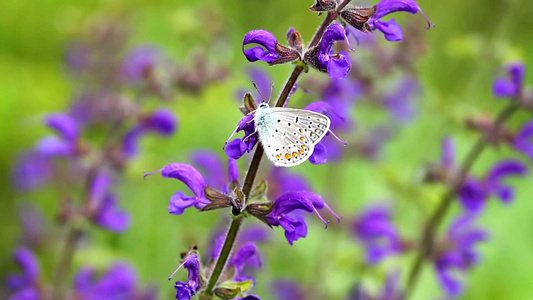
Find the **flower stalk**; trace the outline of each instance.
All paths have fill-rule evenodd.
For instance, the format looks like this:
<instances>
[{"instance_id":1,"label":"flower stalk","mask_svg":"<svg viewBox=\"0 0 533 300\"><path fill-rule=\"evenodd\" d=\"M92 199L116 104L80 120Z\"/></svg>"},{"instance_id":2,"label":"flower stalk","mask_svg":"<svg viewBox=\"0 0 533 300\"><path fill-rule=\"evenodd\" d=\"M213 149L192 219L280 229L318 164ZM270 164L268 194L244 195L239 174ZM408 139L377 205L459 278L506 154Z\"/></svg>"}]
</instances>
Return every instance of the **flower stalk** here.
<instances>
[{"instance_id":1,"label":"flower stalk","mask_svg":"<svg viewBox=\"0 0 533 300\"><path fill-rule=\"evenodd\" d=\"M412 265L408 274L408 278L405 290L405 299L409 299L415 287L421 271L425 258L429 257L433 251L433 247L435 240L435 234L438 227L444 218L454 200L457 193L472 167L477 160L490 143L486 135L481 135L468 153L461 166L450 187L444 195L435 211L431 216L422 234L416 259ZM499 112L496 118L492 133L496 135L501 129L505 122L520 108L519 101L511 100L507 106Z\"/></svg>"}]
</instances>

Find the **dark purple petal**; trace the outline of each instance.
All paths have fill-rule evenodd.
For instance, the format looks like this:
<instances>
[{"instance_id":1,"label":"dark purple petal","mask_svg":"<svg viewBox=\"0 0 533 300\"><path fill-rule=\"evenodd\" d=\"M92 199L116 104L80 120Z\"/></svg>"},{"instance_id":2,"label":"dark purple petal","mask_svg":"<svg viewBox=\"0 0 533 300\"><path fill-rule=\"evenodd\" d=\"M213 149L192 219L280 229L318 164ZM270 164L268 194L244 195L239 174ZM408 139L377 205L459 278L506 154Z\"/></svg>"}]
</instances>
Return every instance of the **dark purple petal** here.
<instances>
[{"instance_id":1,"label":"dark purple petal","mask_svg":"<svg viewBox=\"0 0 533 300\"><path fill-rule=\"evenodd\" d=\"M115 232L121 232L129 228L130 223L130 219L129 214L125 211L118 208L116 198L112 194L108 194L103 200L94 218L96 223L97 224L102 227Z\"/></svg>"},{"instance_id":2,"label":"dark purple petal","mask_svg":"<svg viewBox=\"0 0 533 300\"><path fill-rule=\"evenodd\" d=\"M292 243L300 238L306 237L307 233L307 226L302 216L296 216L295 218L287 216L285 216L279 219L279 224L285 231L285 236L290 245L294 245Z\"/></svg>"},{"instance_id":3,"label":"dark purple petal","mask_svg":"<svg viewBox=\"0 0 533 300\"><path fill-rule=\"evenodd\" d=\"M392 18L387 22L385 21L377 20L373 23L375 28L383 33L386 40L389 41L393 42L398 41L402 41L403 39L403 32L400 26L396 22L394 18Z\"/></svg>"},{"instance_id":4,"label":"dark purple petal","mask_svg":"<svg viewBox=\"0 0 533 300\"><path fill-rule=\"evenodd\" d=\"M192 164L198 167L202 172L204 178L206 182L209 186L218 188L222 188L226 182L224 172L225 174L224 167L222 161L218 155L211 151L205 150L199 150L201 151L196 151L191 154L190 157Z\"/></svg>"},{"instance_id":5,"label":"dark purple petal","mask_svg":"<svg viewBox=\"0 0 533 300\"><path fill-rule=\"evenodd\" d=\"M240 297L234 298L237 300L261 300L261 298L255 295L248 295L243 298L238 298Z\"/></svg>"},{"instance_id":6,"label":"dark purple petal","mask_svg":"<svg viewBox=\"0 0 533 300\"><path fill-rule=\"evenodd\" d=\"M325 147L320 143L319 143L315 145L314 150L312 154L309 158L309 162L316 165L326 163L328 158L328 153Z\"/></svg>"},{"instance_id":7,"label":"dark purple petal","mask_svg":"<svg viewBox=\"0 0 533 300\"><path fill-rule=\"evenodd\" d=\"M476 212L483 208L486 201L487 193L482 183L478 180L471 177L466 179L462 186L458 191L459 199L464 208L471 212Z\"/></svg>"},{"instance_id":8,"label":"dark purple petal","mask_svg":"<svg viewBox=\"0 0 533 300\"><path fill-rule=\"evenodd\" d=\"M38 262L35 256L32 251L27 248L23 247L18 247L20 248L15 249L13 253L13 258L15 262L19 267L28 280L32 283L36 282L38 279L40 274L40 270Z\"/></svg>"},{"instance_id":9,"label":"dark purple petal","mask_svg":"<svg viewBox=\"0 0 533 300\"><path fill-rule=\"evenodd\" d=\"M128 299L136 297L138 283L135 272L132 267L125 263L120 262L112 265L109 270L98 278L95 278L95 272L92 268L86 267L82 268L77 274L75 278L75 286L76 292L80 295L82 299Z\"/></svg>"},{"instance_id":10,"label":"dark purple petal","mask_svg":"<svg viewBox=\"0 0 533 300\"><path fill-rule=\"evenodd\" d=\"M279 58L279 56L276 52L276 47L277 41L275 37L270 32L263 30L253 30L249 32L244 36L242 49L244 54L248 60L248 61L253 62L259 60L264 61L268 63L272 62ZM249 44L258 44L264 47L254 47L245 50L244 47Z\"/></svg>"},{"instance_id":11,"label":"dark purple petal","mask_svg":"<svg viewBox=\"0 0 533 300\"><path fill-rule=\"evenodd\" d=\"M90 186L90 198L92 202L96 205L102 201L107 194L112 182L112 180L108 173L102 172L97 172L94 176Z\"/></svg>"},{"instance_id":12,"label":"dark purple petal","mask_svg":"<svg viewBox=\"0 0 533 300\"><path fill-rule=\"evenodd\" d=\"M247 144L243 143L241 138L237 138L231 141L225 146L224 151L227 156L234 159L238 159L248 152L248 150L249 146Z\"/></svg>"},{"instance_id":13,"label":"dark purple petal","mask_svg":"<svg viewBox=\"0 0 533 300\"><path fill-rule=\"evenodd\" d=\"M193 289L189 286L186 284L188 283L180 282L179 281L175 283L176 295L176 299L181 300L190 300L195 293Z\"/></svg>"},{"instance_id":14,"label":"dark purple petal","mask_svg":"<svg viewBox=\"0 0 533 300\"><path fill-rule=\"evenodd\" d=\"M75 151L75 145L67 141L54 136L43 137L37 144L36 149L37 153L44 156L56 157L60 157L69 156L73 155Z\"/></svg>"},{"instance_id":15,"label":"dark purple petal","mask_svg":"<svg viewBox=\"0 0 533 300\"><path fill-rule=\"evenodd\" d=\"M161 175L166 178L173 178L181 181L189 187L194 194L198 197L203 198L204 196L204 190L207 185L204 179L200 173L196 169L190 165L182 163L172 163L162 168Z\"/></svg>"},{"instance_id":16,"label":"dark purple petal","mask_svg":"<svg viewBox=\"0 0 533 300\"><path fill-rule=\"evenodd\" d=\"M416 14L419 10L418 4L413 0L381 0L376 6L376 12L373 17L375 19L380 19L385 16L392 13L397 12L408 12L412 14Z\"/></svg>"},{"instance_id":17,"label":"dark purple petal","mask_svg":"<svg viewBox=\"0 0 533 300\"><path fill-rule=\"evenodd\" d=\"M333 79L341 79L345 77L349 72L351 68L351 60L347 52L341 50L338 55L331 56L327 63L327 68L328 76Z\"/></svg>"},{"instance_id":18,"label":"dark purple petal","mask_svg":"<svg viewBox=\"0 0 533 300\"><path fill-rule=\"evenodd\" d=\"M533 121L529 121L523 125L517 134L516 134L512 143L513 147L518 151L526 155L533 161Z\"/></svg>"},{"instance_id":19,"label":"dark purple petal","mask_svg":"<svg viewBox=\"0 0 533 300\"><path fill-rule=\"evenodd\" d=\"M66 114L57 113L55 114L51 114L46 117L44 123L49 127L55 130L58 134L62 136L65 141L73 142L77 140L79 136L79 127L77 122L70 116Z\"/></svg>"},{"instance_id":20,"label":"dark purple petal","mask_svg":"<svg viewBox=\"0 0 533 300\"><path fill-rule=\"evenodd\" d=\"M164 136L168 136L174 133L177 126L177 121L174 113L169 110L165 109L158 109L151 113L142 123L142 128L159 133L159 134Z\"/></svg>"},{"instance_id":21,"label":"dark purple petal","mask_svg":"<svg viewBox=\"0 0 533 300\"><path fill-rule=\"evenodd\" d=\"M238 240L239 244L244 244L252 242L265 242L269 240L270 238L270 232L263 226L251 226L242 230L239 234L239 238Z\"/></svg>"},{"instance_id":22,"label":"dark purple petal","mask_svg":"<svg viewBox=\"0 0 533 300\"><path fill-rule=\"evenodd\" d=\"M309 212L314 212L313 200L315 200L315 196L320 197L314 193L303 191L299 191L297 192L288 192L279 197L275 202L273 210L270 215L273 216L278 216L292 212L292 211L300 209Z\"/></svg>"}]
</instances>

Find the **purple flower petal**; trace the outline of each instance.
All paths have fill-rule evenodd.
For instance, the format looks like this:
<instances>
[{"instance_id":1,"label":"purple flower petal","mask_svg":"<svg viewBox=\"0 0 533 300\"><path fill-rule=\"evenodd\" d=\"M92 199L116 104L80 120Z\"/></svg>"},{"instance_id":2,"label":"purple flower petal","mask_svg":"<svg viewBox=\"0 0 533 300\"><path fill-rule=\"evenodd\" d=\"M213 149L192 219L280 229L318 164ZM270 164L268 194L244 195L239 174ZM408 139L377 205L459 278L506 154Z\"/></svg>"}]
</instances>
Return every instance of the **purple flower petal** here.
<instances>
[{"instance_id":1,"label":"purple flower petal","mask_svg":"<svg viewBox=\"0 0 533 300\"><path fill-rule=\"evenodd\" d=\"M32 251L27 248L23 247L18 247L20 248L15 249L13 253L13 258L15 262L20 268L26 277L32 283L36 282L40 275L40 270L38 262L35 256Z\"/></svg>"},{"instance_id":2,"label":"purple flower petal","mask_svg":"<svg viewBox=\"0 0 533 300\"><path fill-rule=\"evenodd\" d=\"M112 194L108 194L103 200L100 207L95 215L95 222L100 226L109 230L116 232L120 232L124 231L129 228L130 223L130 219L129 214L125 211L118 208L116 198Z\"/></svg>"},{"instance_id":3,"label":"purple flower petal","mask_svg":"<svg viewBox=\"0 0 533 300\"><path fill-rule=\"evenodd\" d=\"M231 141L225 146L224 151L227 156L234 159L238 159L248 152L248 148L250 147L244 143L243 143L241 138L237 138Z\"/></svg>"},{"instance_id":4,"label":"purple flower petal","mask_svg":"<svg viewBox=\"0 0 533 300\"><path fill-rule=\"evenodd\" d=\"M483 185L480 181L471 177L466 179L458 193L461 204L470 212L476 212L483 208L485 204L486 200L487 194Z\"/></svg>"},{"instance_id":5,"label":"purple flower petal","mask_svg":"<svg viewBox=\"0 0 533 300\"><path fill-rule=\"evenodd\" d=\"M517 151L521 152L527 156L533 161L533 121L529 121L523 125L519 131L514 138L512 145Z\"/></svg>"},{"instance_id":6,"label":"purple flower petal","mask_svg":"<svg viewBox=\"0 0 533 300\"><path fill-rule=\"evenodd\" d=\"M79 127L77 122L70 116L66 114L57 113L48 115L45 119L45 125L55 130L58 134L62 136L64 140L71 142L71 143L75 141L79 138Z\"/></svg>"},{"instance_id":7,"label":"purple flower petal","mask_svg":"<svg viewBox=\"0 0 533 300\"><path fill-rule=\"evenodd\" d=\"M239 181L239 171L237 163L238 162L234 159L230 158L228 158L228 181L231 182L235 181Z\"/></svg>"},{"instance_id":8,"label":"purple flower petal","mask_svg":"<svg viewBox=\"0 0 533 300\"><path fill-rule=\"evenodd\" d=\"M293 245L294 241L299 240L297 239L306 237L307 233L307 227L303 217L299 216L293 217L285 216L279 219L279 224L285 231L285 236L290 245Z\"/></svg>"},{"instance_id":9,"label":"purple flower petal","mask_svg":"<svg viewBox=\"0 0 533 300\"><path fill-rule=\"evenodd\" d=\"M164 136L168 136L174 133L177 126L177 121L174 113L166 109L158 109L151 113L143 122L141 126L145 129L156 132Z\"/></svg>"},{"instance_id":10,"label":"purple flower petal","mask_svg":"<svg viewBox=\"0 0 533 300\"><path fill-rule=\"evenodd\" d=\"M70 156L75 153L75 145L69 142L54 136L49 136L41 139L38 143L36 147L36 152L41 155L45 156L56 157L61 157Z\"/></svg>"},{"instance_id":11,"label":"purple flower petal","mask_svg":"<svg viewBox=\"0 0 533 300\"><path fill-rule=\"evenodd\" d=\"M222 161L218 155L211 151L206 150L194 151L190 156L191 162L201 170L204 178L206 182L209 186L218 188L222 188L226 182L224 172L225 174L224 167Z\"/></svg>"},{"instance_id":12,"label":"purple flower petal","mask_svg":"<svg viewBox=\"0 0 533 300\"><path fill-rule=\"evenodd\" d=\"M53 165L49 157L40 154L35 152L29 152L21 155L13 169L13 178L15 186L19 189L24 190L30 190L38 187L50 180L53 174Z\"/></svg>"},{"instance_id":13,"label":"purple flower petal","mask_svg":"<svg viewBox=\"0 0 533 300\"><path fill-rule=\"evenodd\" d=\"M328 153L325 147L320 143L319 143L315 145L314 150L312 154L309 158L309 162L316 165L326 163L328 158Z\"/></svg>"},{"instance_id":14,"label":"purple flower petal","mask_svg":"<svg viewBox=\"0 0 533 300\"><path fill-rule=\"evenodd\" d=\"M153 47L147 46L140 46L131 50L127 55L122 63L121 67L120 72L123 78L127 81L133 82L140 81L146 78L150 69L154 68L160 59L161 55L158 49Z\"/></svg>"},{"instance_id":15,"label":"purple flower petal","mask_svg":"<svg viewBox=\"0 0 533 300\"><path fill-rule=\"evenodd\" d=\"M295 300L301 300L305 299L305 293L303 289L298 285L298 283L292 280L284 279L274 281L271 285L271 288L269 289L274 296L278 300L284 300L288 299Z\"/></svg>"},{"instance_id":16,"label":"purple flower petal","mask_svg":"<svg viewBox=\"0 0 533 300\"><path fill-rule=\"evenodd\" d=\"M403 39L403 32L400 26L396 22L394 18L391 18L388 22L384 21L378 20L374 22L374 27L383 33L386 40L389 41L393 42L398 41L402 41Z\"/></svg>"},{"instance_id":17,"label":"purple flower petal","mask_svg":"<svg viewBox=\"0 0 533 300\"><path fill-rule=\"evenodd\" d=\"M188 186L195 195L202 198L204 197L204 190L206 186L205 180L199 172L195 168L190 165L182 163L172 163L162 168L161 175L166 178L173 178L181 181Z\"/></svg>"},{"instance_id":18,"label":"purple flower petal","mask_svg":"<svg viewBox=\"0 0 533 300\"><path fill-rule=\"evenodd\" d=\"M233 255L231 260L230 265L234 265L239 271L247 264L257 268L261 266L261 259L259 255L257 247L253 243L249 243L244 245Z\"/></svg>"},{"instance_id":19,"label":"purple flower petal","mask_svg":"<svg viewBox=\"0 0 533 300\"><path fill-rule=\"evenodd\" d=\"M351 60L347 52L341 50L337 56L331 56L327 63L327 68L328 76L333 79L341 79L345 77L349 72L351 68Z\"/></svg>"},{"instance_id":20,"label":"purple flower petal","mask_svg":"<svg viewBox=\"0 0 533 300\"><path fill-rule=\"evenodd\" d=\"M277 41L275 37L270 32L263 30L253 30L248 32L244 37L242 49L244 54L248 60L248 61L253 62L260 60L270 63L274 61L280 57L276 52L276 47ZM264 47L255 47L245 50L244 47L249 44L258 44Z\"/></svg>"},{"instance_id":21,"label":"purple flower petal","mask_svg":"<svg viewBox=\"0 0 533 300\"><path fill-rule=\"evenodd\" d=\"M413 0L381 0L376 6L376 12L372 18L380 19L389 14L396 12L408 12L412 14L416 14L419 10L418 4Z\"/></svg>"},{"instance_id":22,"label":"purple flower petal","mask_svg":"<svg viewBox=\"0 0 533 300\"><path fill-rule=\"evenodd\" d=\"M506 78L502 77L496 78L493 84L492 90L494 95L499 98L511 97L515 97L519 95L522 89L524 83L525 73L525 68L524 64L518 62L509 64L506 68L508 73L508 77Z\"/></svg>"},{"instance_id":23,"label":"purple flower petal","mask_svg":"<svg viewBox=\"0 0 533 300\"><path fill-rule=\"evenodd\" d=\"M496 194L503 202L507 203L511 201L514 197L513 190L509 187L505 186L502 182L506 177L513 176L522 176L526 174L528 170L526 165L521 162L517 160L503 160L493 166L486 176L485 181L486 187L488 191Z\"/></svg>"},{"instance_id":24,"label":"purple flower petal","mask_svg":"<svg viewBox=\"0 0 533 300\"><path fill-rule=\"evenodd\" d=\"M268 215L274 216L278 216L292 212L292 211L300 209L309 212L314 212L313 200L316 198L314 196L320 197L313 193L305 191L299 191L297 192L287 192L281 196L275 201L273 211Z\"/></svg>"},{"instance_id":25,"label":"purple flower petal","mask_svg":"<svg viewBox=\"0 0 533 300\"><path fill-rule=\"evenodd\" d=\"M195 206L199 203L205 203L204 207L207 201L201 202L199 198L197 197L189 197L185 195L182 191L178 191L170 198L170 202L168 206L168 212L172 214L176 214L178 215L183 213L186 208L190 207Z\"/></svg>"}]
</instances>

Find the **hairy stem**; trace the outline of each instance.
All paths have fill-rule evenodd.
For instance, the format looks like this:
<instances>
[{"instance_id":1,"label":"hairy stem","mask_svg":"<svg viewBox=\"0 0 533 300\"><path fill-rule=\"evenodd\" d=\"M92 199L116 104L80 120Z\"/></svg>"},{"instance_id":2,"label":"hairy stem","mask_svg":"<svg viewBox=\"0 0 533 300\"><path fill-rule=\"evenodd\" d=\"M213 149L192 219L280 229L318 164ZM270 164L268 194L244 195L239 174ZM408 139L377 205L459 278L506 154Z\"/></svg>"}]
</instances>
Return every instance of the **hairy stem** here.
<instances>
[{"instance_id":1,"label":"hairy stem","mask_svg":"<svg viewBox=\"0 0 533 300\"><path fill-rule=\"evenodd\" d=\"M243 216L239 215L233 219L227 234L220 254L218 258L214 269L209 279L205 292L206 295L211 296L214 288L226 264L237 237L239 229L243 221ZM252 189L264 152L262 145L258 143L244 181L242 189L246 199L248 198ZM318 45L326 29L338 16L338 12L350 2L350 0L345 0L338 6L336 10L328 12L326 17L315 34L309 46L311 48ZM281 93L275 105L277 107L283 107L299 77L305 68L300 65L296 65L293 70Z\"/></svg>"},{"instance_id":2,"label":"hairy stem","mask_svg":"<svg viewBox=\"0 0 533 300\"><path fill-rule=\"evenodd\" d=\"M70 269L75 251L76 251L77 245L83 233L82 230L74 227L70 227L69 230L63 251L61 254L60 262L56 271L54 279L53 288L52 299L57 299L59 300L64 299L64 282L67 275Z\"/></svg>"},{"instance_id":3,"label":"hairy stem","mask_svg":"<svg viewBox=\"0 0 533 300\"><path fill-rule=\"evenodd\" d=\"M458 190L462 185L470 170L481 154L486 149L489 144L489 140L487 139L486 135L482 135L473 146L461 165L458 173L447 192L444 195L436 210L429 219L422 236L420 242L418 254L410 270L405 291L405 299L407 299L413 291L420 274L425 258L429 257L433 250L436 230L445 216L453 201ZM493 128L491 134L497 134L503 125L518 109L517 101L512 100L498 115Z\"/></svg>"}]
</instances>

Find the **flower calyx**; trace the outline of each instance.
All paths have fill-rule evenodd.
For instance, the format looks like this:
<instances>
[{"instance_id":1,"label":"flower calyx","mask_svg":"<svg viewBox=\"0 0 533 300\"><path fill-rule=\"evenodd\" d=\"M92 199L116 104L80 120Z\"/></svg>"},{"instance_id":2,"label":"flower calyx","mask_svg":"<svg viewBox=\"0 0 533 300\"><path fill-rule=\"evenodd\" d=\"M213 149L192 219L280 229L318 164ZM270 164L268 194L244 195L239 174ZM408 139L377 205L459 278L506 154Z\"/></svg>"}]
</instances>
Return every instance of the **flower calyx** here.
<instances>
[{"instance_id":1,"label":"flower calyx","mask_svg":"<svg viewBox=\"0 0 533 300\"><path fill-rule=\"evenodd\" d=\"M376 12L376 6L368 7L356 7L350 6L352 7L346 7L340 11L340 15L343 20L350 25L356 29L361 31L367 33L371 32L371 29L367 22Z\"/></svg>"}]
</instances>

